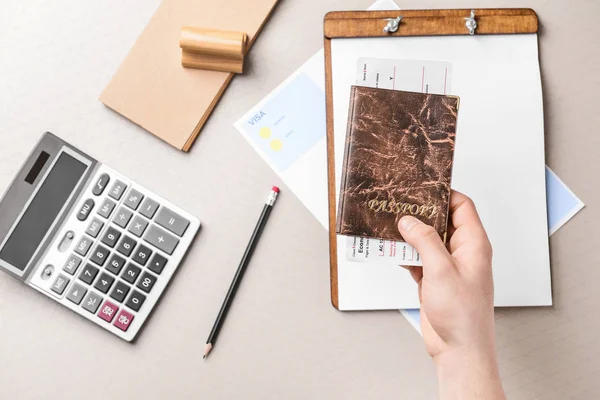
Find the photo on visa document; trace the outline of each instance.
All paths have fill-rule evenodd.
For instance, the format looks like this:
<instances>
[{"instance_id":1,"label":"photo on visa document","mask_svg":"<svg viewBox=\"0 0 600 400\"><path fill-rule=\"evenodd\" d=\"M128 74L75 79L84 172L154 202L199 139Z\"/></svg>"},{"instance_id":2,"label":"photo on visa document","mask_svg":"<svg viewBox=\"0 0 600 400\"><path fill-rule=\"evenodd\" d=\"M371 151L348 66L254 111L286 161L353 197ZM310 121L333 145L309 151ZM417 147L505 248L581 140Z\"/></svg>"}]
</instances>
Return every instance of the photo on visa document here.
<instances>
[{"instance_id":1,"label":"photo on visa document","mask_svg":"<svg viewBox=\"0 0 600 400\"><path fill-rule=\"evenodd\" d=\"M376 88L438 94L449 94L450 90L452 67L450 63L438 61L404 60L365 58L360 58L357 63L355 85ZM392 262L407 266L421 266L422 262L418 253L413 247L406 243L373 238L357 237L347 237L346 244L346 260L357 262Z\"/></svg>"}]
</instances>

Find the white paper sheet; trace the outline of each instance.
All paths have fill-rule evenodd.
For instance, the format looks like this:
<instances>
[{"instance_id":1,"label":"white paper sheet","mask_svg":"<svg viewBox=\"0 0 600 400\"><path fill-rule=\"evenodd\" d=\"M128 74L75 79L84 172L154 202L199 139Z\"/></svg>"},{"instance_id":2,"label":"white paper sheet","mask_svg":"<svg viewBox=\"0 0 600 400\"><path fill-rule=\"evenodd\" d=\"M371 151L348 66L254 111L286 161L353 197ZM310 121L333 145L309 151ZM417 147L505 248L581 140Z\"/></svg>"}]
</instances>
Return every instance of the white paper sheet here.
<instances>
[{"instance_id":1,"label":"white paper sheet","mask_svg":"<svg viewBox=\"0 0 600 400\"><path fill-rule=\"evenodd\" d=\"M497 306L551 305L552 301L549 262L544 165L544 139L541 83L538 60L537 35L494 35L485 36L336 39L332 40L332 74L333 78L336 182L339 191L350 86L354 83L356 62L360 57L413 59L449 62L453 68L452 93L461 97L452 188L466 193L474 199L495 250L494 267ZM344 257L344 253L338 255L338 288L340 309L418 308L415 284L395 266L366 270L355 263L339 262ZM338 237L338 248L343 249L344 237Z\"/></svg>"}]
</instances>

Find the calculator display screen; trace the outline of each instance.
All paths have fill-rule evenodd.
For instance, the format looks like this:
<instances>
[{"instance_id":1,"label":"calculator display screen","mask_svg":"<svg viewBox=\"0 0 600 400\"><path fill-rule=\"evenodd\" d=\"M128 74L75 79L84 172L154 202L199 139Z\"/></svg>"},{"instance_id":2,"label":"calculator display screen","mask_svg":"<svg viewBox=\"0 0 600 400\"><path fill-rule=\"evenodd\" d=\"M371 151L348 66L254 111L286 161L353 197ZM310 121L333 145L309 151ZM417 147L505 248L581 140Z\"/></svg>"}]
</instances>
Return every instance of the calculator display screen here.
<instances>
[{"instance_id":1,"label":"calculator display screen","mask_svg":"<svg viewBox=\"0 0 600 400\"><path fill-rule=\"evenodd\" d=\"M87 165L66 153L62 152L44 181L38 189L26 210L10 235L0 253L0 258L20 270L24 270L44 238L52 226L58 215L87 169Z\"/></svg>"}]
</instances>

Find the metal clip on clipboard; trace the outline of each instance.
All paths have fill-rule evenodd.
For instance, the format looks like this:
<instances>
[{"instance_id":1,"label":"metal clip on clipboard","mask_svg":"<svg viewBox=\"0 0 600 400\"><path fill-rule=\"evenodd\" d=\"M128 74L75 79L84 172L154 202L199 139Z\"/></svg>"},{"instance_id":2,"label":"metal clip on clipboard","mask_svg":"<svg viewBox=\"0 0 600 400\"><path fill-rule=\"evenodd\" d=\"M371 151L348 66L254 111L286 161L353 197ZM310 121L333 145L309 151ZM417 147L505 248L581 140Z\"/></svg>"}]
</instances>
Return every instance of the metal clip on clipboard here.
<instances>
[{"instance_id":1,"label":"metal clip on clipboard","mask_svg":"<svg viewBox=\"0 0 600 400\"><path fill-rule=\"evenodd\" d=\"M477 23L475 19L475 11L471 9L470 16L463 19L465 20L465 25L468 30L470 35L474 35L475 31L477 27Z\"/></svg>"}]
</instances>

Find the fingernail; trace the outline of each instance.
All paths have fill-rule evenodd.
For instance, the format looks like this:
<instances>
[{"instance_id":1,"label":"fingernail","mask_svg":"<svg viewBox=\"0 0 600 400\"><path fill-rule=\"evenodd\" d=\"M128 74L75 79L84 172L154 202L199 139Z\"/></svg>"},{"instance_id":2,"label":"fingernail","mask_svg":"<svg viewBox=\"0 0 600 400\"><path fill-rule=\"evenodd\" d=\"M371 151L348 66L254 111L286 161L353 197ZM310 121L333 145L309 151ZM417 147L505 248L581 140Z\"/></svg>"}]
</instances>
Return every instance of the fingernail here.
<instances>
[{"instance_id":1,"label":"fingernail","mask_svg":"<svg viewBox=\"0 0 600 400\"><path fill-rule=\"evenodd\" d=\"M404 216L400 221L400 228L405 231L408 231L414 226L421 223L419 220L411 216Z\"/></svg>"}]
</instances>

